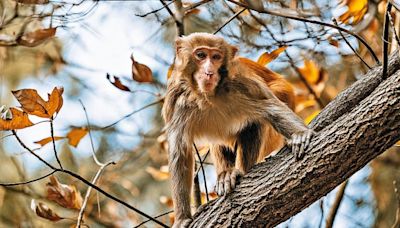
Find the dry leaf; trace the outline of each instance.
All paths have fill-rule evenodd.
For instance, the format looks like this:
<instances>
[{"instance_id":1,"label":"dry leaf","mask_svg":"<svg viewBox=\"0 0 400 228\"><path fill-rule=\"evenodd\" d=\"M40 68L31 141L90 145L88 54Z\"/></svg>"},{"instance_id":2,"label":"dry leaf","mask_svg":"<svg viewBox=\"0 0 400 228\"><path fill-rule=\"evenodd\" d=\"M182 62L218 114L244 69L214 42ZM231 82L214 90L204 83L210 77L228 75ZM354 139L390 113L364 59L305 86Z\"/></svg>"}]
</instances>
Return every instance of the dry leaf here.
<instances>
[{"instance_id":1,"label":"dry leaf","mask_svg":"<svg viewBox=\"0 0 400 228\"><path fill-rule=\"evenodd\" d=\"M152 72L150 68L149 67L134 60L133 56L131 56L132 64L132 79L138 82L152 82L153 80Z\"/></svg>"},{"instance_id":2,"label":"dry leaf","mask_svg":"<svg viewBox=\"0 0 400 228\"><path fill-rule=\"evenodd\" d=\"M259 64L264 66L265 65L269 63L278 57L280 53L281 53L286 50L286 48L289 46L283 46L269 53L267 52L263 53L258 59L257 61Z\"/></svg>"},{"instance_id":3,"label":"dry leaf","mask_svg":"<svg viewBox=\"0 0 400 228\"><path fill-rule=\"evenodd\" d=\"M87 128L83 127L81 128L74 128L68 133L66 137L68 138L68 143L72 146L76 148L80 141L88 132Z\"/></svg>"},{"instance_id":4,"label":"dry leaf","mask_svg":"<svg viewBox=\"0 0 400 228\"><path fill-rule=\"evenodd\" d=\"M319 83L321 74L319 73L321 72L319 67L318 66L314 61L310 60L305 60L304 65L304 67L300 68L299 69L300 72L307 81L313 84Z\"/></svg>"},{"instance_id":5,"label":"dry leaf","mask_svg":"<svg viewBox=\"0 0 400 228\"><path fill-rule=\"evenodd\" d=\"M48 137L41 140L37 141L36 141L33 143L39 144L43 147L45 145L51 142L52 142L52 137ZM54 136L54 141L60 140L66 138L64 137Z\"/></svg>"},{"instance_id":6,"label":"dry leaf","mask_svg":"<svg viewBox=\"0 0 400 228\"><path fill-rule=\"evenodd\" d=\"M50 183L46 183L47 189L47 198L55 202L61 206L65 208L76 209L80 209L82 205L82 198L80 194L76 189L74 186L62 184L59 182L55 176L50 176Z\"/></svg>"},{"instance_id":7,"label":"dry leaf","mask_svg":"<svg viewBox=\"0 0 400 228\"><path fill-rule=\"evenodd\" d=\"M173 206L173 201L171 197L163 196L160 197L160 202L170 208L174 207Z\"/></svg>"},{"instance_id":8,"label":"dry leaf","mask_svg":"<svg viewBox=\"0 0 400 228\"><path fill-rule=\"evenodd\" d=\"M339 17L339 21L342 21L343 23L350 24L356 24L362 20L364 16L368 9L368 0L341 0L339 6L347 6L348 10L343 14ZM350 19L352 19L351 21L350 23Z\"/></svg>"},{"instance_id":9,"label":"dry leaf","mask_svg":"<svg viewBox=\"0 0 400 228\"><path fill-rule=\"evenodd\" d=\"M39 29L33 32L31 32L24 34L16 40L19 45L21 45L29 47L34 47L39 45L46 41L55 36L56 30L56 28L48 28L46 29Z\"/></svg>"},{"instance_id":10,"label":"dry leaf","mask_svg":"<svg viewBox=\"0 0 400 228\"><path fill-rule=\"evenodd\" d=\"M32 199L31 204L31 208L38 216L54 222L64 219L58 215L53 211L45 204L41 202L40 201L37 205L35 202L36 201Z\"/></svg>"},{"instance_id":11,"label":"dry leaf","mask_svg":"<svg viewBox=\"0 0 400 228\"><path fill-rule=\"evenodd\" d=\"M15 108L10 108L11 115L12 115L11 119L1 119L0 117L0 131L22 129L33 125L33 123L29 120L28 115L27 113L19 110Z\"/></svg>"},{"instance_id":12,"label":"dry leaf","mask_svg":"<svg viewBox=\"0 0 400 228\"><path fill-rule=\"evenodd\" d=\"M185 16L196 15L197 15L201 12L200 9L196 8L193 9L185 11Z\"/></svg>"},{"instance_id":13,"label":"dry leaf","mask_svg":"<svg viewBox=\"0 0 400 228\"><path fill-rule=\"evenodd\" d=\"M339 42L335 39L331 37L333 36L329 36L328 41L330 45L337 47L339 47Z\"/></svg>"},{"instance_id":14,"label":"dry leaf","mask_svg":"<svg viewBox=\"0 0 400 228\"><path fill-rule=\"evenodd\" d=\"M45 4L49 3L49 0L15 0L16 2L26 4Z\"/></svg>"},{"instance_id":15,"label":"dry leaf","mask_svg":"<svg viewBox=\"0 0 400 228\"><path fill-rule=\"evenodd\" d=\"M24 89L15 91L11 91L21 105L22 109L29 114L45 118L51 118L54 114L59 112L63 104L62 94L64 89L61 87L59 88L55 87L52 92L52 93L48 95L48 101L44 101L39 95L35 89Z\"/></svg>"},{"instance_id":16,"label":"dry leaf","mask_svg":"<svg viewBox=\"0 0 400 228\"><path fill-rule=\"evenodd\" d=\"M149 166L149 167L146 168L146 172L148 172L155 180L160 181L167 180L170 176L168 170L168 166L165 170L165 167L161 167L160 170L154 168Z\"/></svg>"},{"instance_id":17,"label":"dry leaf","mask_svg":"<svg viewBox=\"0 0 400 228\"><path fill-rule=\"evenodd\" d=\"M106 76L109 82L116 87L121 90L126 91L131 91L127 86L123 85L119 78L115 76L113 76L114 80L114 82L112 82L110 77L111 77L108 73Z\"/></svg>"}]
</instances>

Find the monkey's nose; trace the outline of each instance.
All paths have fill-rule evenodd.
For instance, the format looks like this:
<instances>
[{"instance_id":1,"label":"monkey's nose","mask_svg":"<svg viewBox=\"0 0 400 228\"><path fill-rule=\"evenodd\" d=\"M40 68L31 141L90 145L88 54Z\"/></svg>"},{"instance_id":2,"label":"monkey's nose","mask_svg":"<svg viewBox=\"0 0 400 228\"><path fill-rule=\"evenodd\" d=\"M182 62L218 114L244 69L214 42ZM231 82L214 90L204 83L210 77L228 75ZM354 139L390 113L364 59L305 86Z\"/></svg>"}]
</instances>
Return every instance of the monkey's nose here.
<instances>
[{"instance_id":1,"label":"monkey's nose","mask_svg":"<svg viewBox=\"0 0 400 228\"><path fill-rule=\"evenodd\" d=\"M211 72L206 72L206 74L205 72L206 76L211 77L213 76L213 73Z\"/></svg>"}]
</instances>

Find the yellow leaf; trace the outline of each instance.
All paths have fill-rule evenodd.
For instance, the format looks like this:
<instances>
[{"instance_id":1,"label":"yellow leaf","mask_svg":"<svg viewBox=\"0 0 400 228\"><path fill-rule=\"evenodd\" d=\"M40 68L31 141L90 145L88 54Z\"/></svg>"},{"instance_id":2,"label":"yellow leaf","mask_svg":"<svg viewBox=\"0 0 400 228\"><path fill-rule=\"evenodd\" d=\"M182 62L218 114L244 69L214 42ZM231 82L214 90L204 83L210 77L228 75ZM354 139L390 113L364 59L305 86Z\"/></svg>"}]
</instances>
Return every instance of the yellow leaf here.
<instances>
[{"instance_id":1,"label":"yellow leaf","mask_svg":"<svg viewBox=\"0 0 400 228\"><path fill-rule=\"evenodd\" d=\"M52 142L52 137L48 137L41 140L33 142L40 145L42 146L42 147L47 144L51 142ZM64 137L54 136L54 141L60 140L66 138Z\"/></svg>"},{"instance_id":2,"label":"yellow leaf","mask_svg":"<svg viewBox=\"0 0 400 228\"><path fill-rule=\"evenodd\" d=\"M296 103L295 113L296 111L296 113L300 113L302 111L307 108L312 107L317 104L315 100L316 99L307 99L309 100L304 100L300 102Z\"/></svg>"},{"instance_id":3,"label":"yellow leaf","mask_svg":"<svg viewBox=\"0 0 400 228\"><path fill-rule=\"evenodd\" d=\"M68 138L68 143L72 146L76 148L82 138L88 133L88 130L84 127L80 128L75 128L70 131L67 135L66 137Z\"/></svg>"},{"instance_id":4,"label":"yellow leaf","mask_svg":"<svg viewBox=\"0 0 400 228\"><path fill-rule=\"evenodd\" d=\"M300 72L305 79L309 82L313 84L316 84L320 79L320 69L314 61L310 60L305 60L304 65L304 67L300 68L299 69Z\"/></svg>"},{"instance_id":5,"label":"yellow leaf","mask_svg":"<svg viewBox=\"0 0 400 228\"><path fill-rule=\"evenodd\" d=\"M47 198L55 202L61 206L65 208L76 209L80 209L82 205L82 198L80 194L74 186L62 184L59 182L55 176L50 176L50 182L46 184L47 188Z\"/></svg>"},{"instance_id":6,"label":"yellow leaf","mask_svg":"<svg viewBox=\"0 0 400 228\"><path fill-rule=\"evenodd\" d=\"M356 24L360 22L363 18L368 9L368 0L342 0L340 4L340 6L347 6L348 10L343 14L339 17L339 20L347 24ZM350 23L350 19L352 19L351 21Z\"/></svg>"},{"instance_id":7,"label":"yellow leaf","mask_svg":"<svg viewBox=\"0 0 400 228\"><path fill-rule=\"evenodd\" d=\"M152 72L150 68L149 67L134 60L133 56L131 56L132 64L132 77L135 81L143 83L144 82L152 82L153 80Z\"/></svg>"},{"instance_id":8,"label":"yellow leaf","mask_svg":"<svg viewBox=\"0 0 400 228\"><path fill-rule=\"evenodd\" d=\"M61 108L63 104L62 94L64 89L61 87L59 88L55 87L50 95L48 95L48 101L44 101L39 95L35 89L23 89L15 91L11 91L21 105L22 109L29 114L45 118L51 118L56 112L58 113Z\"/></svg>"},{"instance_id":9,"label":"yellow leaf","mask_svg":"<svg viewBox=\"0 0 400 228\"><path fill-rule=\"evenodd\" d=\"M39 29L33 32L31 32L24 34L20 37L17 39L17 43L21 45L29 47L33 47L37 46L41 44L47 40L55 36L56 30L56 28L48 28L46 29Z\"/></svg>"},{"instance_id":10,"label":"yellow leaf","mask_svg":"<svg viewBox=\"0 0 400 228\"><path fill-rule=\"evenodd\" d=\"M167 180L169 177L170 176L168 170L162 167L161 166L160 170L154 168L149 166L149 167L146 168L146 172L148 172L155 180L160 181Z\"/></svg>"},{"instance_id":11,"label":"yellow leaf","mask_svg":"<svg viewBox=\"0 0 400 228\"><path fill-rule=\"evenodd\" d=\"M33 123L29 120L28 115L27 113L19 110L15 108L10 108L10 110L12 117L11 119L4 119L0 118L0 131L11 130L22 129L33 125Z\"/></svg>"},{"instance_id":12,"label":"yellow leaf","mask_svg":"<svg viewBox=\"0 0 400 228\"><path fill-rule=\"evenodd\" d=\"M305 118L304 122L308 125L320 112L320 110L318 110L314 112L306 118Z\"/></svg>"},{"instance_id":13,"label":"yellow leaf","mask_svg":"<svg viewBox=\"0 0 400 228\"><path fill-rule=\"evenodd\" d=\"M169 79L171 76L174 69L174 64L172 64L168 69L167 75L167 79Z\"/></svg>"},{"instance_id":14,"label":"yellow leaf","mask_svg":"<svg viewBox=\"0 0 400 228\"><path fill-rule=\"evenodd\" d=\"M269 53L267 52L263 53L258 59L257 61L259 64L264 66L265 65L269 63L278 57L280 53L281 53L286 50L287 46L283 46Z\"/></svg>"}]
</instances>

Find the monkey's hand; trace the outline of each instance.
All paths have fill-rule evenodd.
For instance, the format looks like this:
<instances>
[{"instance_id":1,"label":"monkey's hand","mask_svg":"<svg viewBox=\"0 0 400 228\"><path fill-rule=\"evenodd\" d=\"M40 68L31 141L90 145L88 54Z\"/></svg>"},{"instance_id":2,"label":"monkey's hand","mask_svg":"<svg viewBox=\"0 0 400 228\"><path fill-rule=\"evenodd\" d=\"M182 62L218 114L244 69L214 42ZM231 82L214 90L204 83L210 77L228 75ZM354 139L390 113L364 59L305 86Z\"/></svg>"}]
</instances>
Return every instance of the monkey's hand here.
<instances>
[{"instance_id":1,"label":"monkey's hand","mask_svg":"<svg viewBox=\"0 0 400 228\"><path fill-rule=\"evenodd\" d=\"M292 151L297 159L301 159L304 155L304 153L308 146L313 135L314 135L314 131L310 129L307 130L300 133L295 133L293 134L291 139L287 140L287 142L288 146L292 148Z\"/></svg>"},{"instance_id":2,"label":"monkey's hand","mask_svg":"<svg viewBox=\"0 0 400 228\"><path fill-rule=\"evenodd\" d=\"M218 175L217 182L215 188L215 192L220 196L224 195L231 192L235 187L236 186L236 182L243 174L237 169L233 168L222 172Z\"/></svg>"},{"instance_id":3,"label":"monkey's hand","mask_svg":"<svg viewBox=\"0 0 400 228\"><path fill-rule=\"evenodd\" d=\"M176 220L173 225L172 228L185 228L189 227L189 226L192 221L192 219L188 218L189 219Z\"/></svg>"}]
</instances>

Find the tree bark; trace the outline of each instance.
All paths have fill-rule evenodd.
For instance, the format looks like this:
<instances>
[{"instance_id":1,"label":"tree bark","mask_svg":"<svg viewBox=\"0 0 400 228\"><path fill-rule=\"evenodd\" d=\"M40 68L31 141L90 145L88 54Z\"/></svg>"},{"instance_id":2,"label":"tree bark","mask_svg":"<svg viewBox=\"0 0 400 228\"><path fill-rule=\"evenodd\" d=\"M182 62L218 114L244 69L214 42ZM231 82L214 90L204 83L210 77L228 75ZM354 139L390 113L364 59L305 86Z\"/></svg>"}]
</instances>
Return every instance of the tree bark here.
<instances>
[{"instance_id":1,"label":"tree bark","mask_svg":"<svg viewBox=\"0 0 400 228\"><path fill-rule=\"evenodd\" d=\"M328 105L310 125L319 132L313 138L304 158L297 162L287 148L283 148L278 154L255 166L241 180L239 184L232 193L202 206L194 216L191 227L273 227L285 221L331 191L357 171L400 139L400 70L400 61L397 52L390 58L388 75L391 75L385 80L381 79L382 72L381 67L376 67L360 80L344 91L332 102Z\"/></svg>"}]
</instances>

